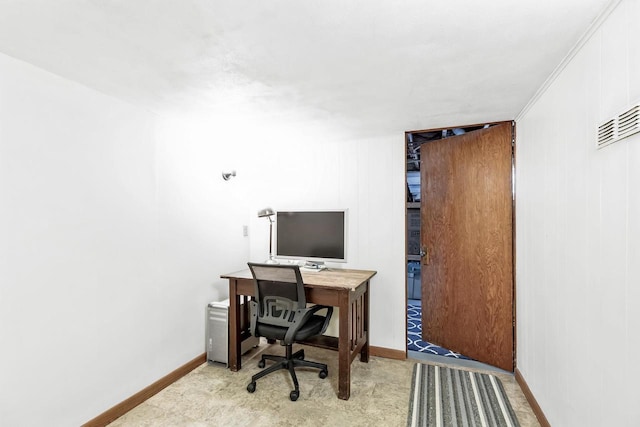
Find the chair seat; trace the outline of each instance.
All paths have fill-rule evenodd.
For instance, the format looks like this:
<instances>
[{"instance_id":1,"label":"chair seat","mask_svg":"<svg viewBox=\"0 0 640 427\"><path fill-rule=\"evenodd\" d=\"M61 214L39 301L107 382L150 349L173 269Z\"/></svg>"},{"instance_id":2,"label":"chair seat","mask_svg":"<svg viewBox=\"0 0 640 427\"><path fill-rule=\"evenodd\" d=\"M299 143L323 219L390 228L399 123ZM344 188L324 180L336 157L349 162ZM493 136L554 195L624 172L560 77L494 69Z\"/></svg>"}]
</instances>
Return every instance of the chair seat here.
<instances>
[{"instance_id":1,"label":"chair seat","mask_svg":"<svg viewBox=\"0 0 640 427\"><path fill-rule=\"evenodd\" d=\"M309 319L298 331L294 337L294 341L304 340L312 336L319 334L321 331L325 322L325 317L321 316L313 315ZM278 340L283 340L288 330L288 327L283 327L259 323L256 326L256 331L258 336L262 336Z\"/></svg>"}]
</instances>

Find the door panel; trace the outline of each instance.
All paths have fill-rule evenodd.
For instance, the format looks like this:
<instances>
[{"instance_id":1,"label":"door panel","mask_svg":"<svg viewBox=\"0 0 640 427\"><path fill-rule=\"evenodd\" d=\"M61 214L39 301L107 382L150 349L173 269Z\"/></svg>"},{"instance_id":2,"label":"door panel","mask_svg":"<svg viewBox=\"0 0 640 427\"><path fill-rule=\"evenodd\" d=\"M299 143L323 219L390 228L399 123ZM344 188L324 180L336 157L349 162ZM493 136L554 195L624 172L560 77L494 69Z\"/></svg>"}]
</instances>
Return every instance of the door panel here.
<instances>
[{"instance_id":1,"label":"door panel","mask_svg":"<svg viewBox=\"0 0 640 427\"><path fill-rule=\"evenodd\" d=\"M422 259L423 340L436 344L506 370L513 371L512 183L512 124L509 122L449 138L429 142L421 145L421 244L425 254Z\"/></svg>"}]
</instances>

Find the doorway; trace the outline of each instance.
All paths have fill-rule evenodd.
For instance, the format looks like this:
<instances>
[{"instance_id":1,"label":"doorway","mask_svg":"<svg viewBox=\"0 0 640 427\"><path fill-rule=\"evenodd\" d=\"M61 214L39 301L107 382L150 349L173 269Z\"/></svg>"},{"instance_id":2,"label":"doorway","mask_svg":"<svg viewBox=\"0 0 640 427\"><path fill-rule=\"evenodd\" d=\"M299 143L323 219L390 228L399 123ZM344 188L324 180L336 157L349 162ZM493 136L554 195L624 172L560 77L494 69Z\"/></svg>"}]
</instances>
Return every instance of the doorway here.
<instances>
[{"instance_id":1,"label":"doorway","mask_svg":"<svg viewBox=\"0 0 640 427\"><path fill-rule=\"evenodd\" d=\"M407 230L407 348L411 357L416 352L455 358L476 360L508 370L513 370L513 339L512 222L512 153L513 133L511 121L451 128L406 132L407 178L406 194ZM509 203L509 212L497 220L481 216ZM494 348L497 342L503 347L490 355L481 349ZM492 265L491 269L472 267L479 263ZM455 194L462 188L469 190L456 198ZM495 325L495 316L507 320ZM504 254L502 258L494 258L495 251ZM491 243L485 243L487 234L492 236ZM496 187L502 194L495 199ZM497 294L501 295L497 304L494 300ZM496 263L500 274L494 273ZM502 240L493 238L500 233Z\"/></svg>"}]
</instances>

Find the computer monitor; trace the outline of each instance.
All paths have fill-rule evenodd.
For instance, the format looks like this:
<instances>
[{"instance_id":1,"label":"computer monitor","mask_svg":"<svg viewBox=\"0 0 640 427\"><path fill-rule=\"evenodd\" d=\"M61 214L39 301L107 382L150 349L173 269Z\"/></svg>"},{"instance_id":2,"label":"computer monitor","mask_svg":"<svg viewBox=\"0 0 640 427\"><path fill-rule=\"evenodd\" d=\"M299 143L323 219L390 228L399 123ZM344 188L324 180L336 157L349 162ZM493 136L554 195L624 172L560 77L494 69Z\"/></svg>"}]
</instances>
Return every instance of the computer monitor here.
<instances>
[{"instance_id":1,"label":"computer monitor","mask_svg":"<svg viewBox=\"0 0 640 427\"><path fill-rule=\"evenodd\" d=\"M295 259L305 260L309 264L321 264L325 262L346 262L347 222L347 209L341 210L289 211L277 211L276 216L276 258Z\"/></svg>"}]
</instances>

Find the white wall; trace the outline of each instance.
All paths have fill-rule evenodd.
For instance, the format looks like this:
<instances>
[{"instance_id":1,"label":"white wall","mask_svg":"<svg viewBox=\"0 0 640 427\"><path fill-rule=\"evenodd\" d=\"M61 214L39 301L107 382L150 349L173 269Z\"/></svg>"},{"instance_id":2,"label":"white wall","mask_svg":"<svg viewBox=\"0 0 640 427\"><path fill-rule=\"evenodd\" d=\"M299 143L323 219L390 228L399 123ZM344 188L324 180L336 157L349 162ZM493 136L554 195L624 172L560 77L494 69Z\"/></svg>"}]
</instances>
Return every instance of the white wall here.
<instances>
[{"instance_id":1,"label":"white wall","mask_svg":"<svg viewBox=\"0 0 640 427\"><path fill-rule=\"evenodd\" d=\"M248 255L248 239L243 237L232 183L225 183L218 175L226 150L196 150L202 141L177 121L171 122L0 54L0 342L0 425L79 425L135 393L204 351L204 313L206 302L226 296L225 283L218 278L221 273L238 268Z\"/></svg>"},{"instance_id":2,"label":"white wall","mask_svg":"<svg viewBox=\"0 0 640 427\"><path fill-rule=\"evenodd\" d=\"M597 125L640 101L640 25L640 0L627 0L621 2L596 30L548 88L517 121L516 192L517 365L552 425L567 426L639 425L637 382L640 372L636 358L640 351L640 194L640 134L599 150L594 147Z\"/></svg>"},{"instance_id":3,"label":"white wall","mask_svg":"<svg viewBox=\"0 0 640 427\"><path fill-rule=\"evenodd\" d=\"M235 227L225 223L208 225L209 234L201 236L204 240L225 241L241 234L242 224L249 225L249 256L237 258L233 270L246 268L246 261L261 262L268 258L269 221L257 217L257 211L268 206L276 210L348 208L349 212L348 263L333 266L344 268L359 268L379 271L371 283L371 345L403 351L406 347L404 233L404 134L400 132L377 138L360 138L347 132L339 124L317 119L315 112L301 110L293 113L265 115L245 107L242 114L222 117L218 114L190 114L187 118L171 120L169 126L176 130L172 152L167 152L166 164L161 168L173 183L180 176L182 201L176 200L173 206L180 206L182 211L198 211L204 216L212 214L202 209L203 198L210 198L210 208L234 211ZM203 193L190 187L190 182L204 182L212 178L223 183L219 173L236 169L237 176L222 185L228 195L222 198L219 191ZM328 334L338 335L337 320L332 322ZM184 138L193 139L191 144L177 142ZM161 189L175 185L170 183L161 185ZM194 224L201 229L206 221Z\"/></svg>"},{"instance_id":4,"label":"white wall","mask_svg":"<svg viewBox=\"0 0 640 427\"><path fill-rule=\"evenodd\" d=\"M186 117L160 117L0 54L0 342L0 425L73 425L82 424L204 352L204 313L206 302L227 297L227 287L220 274L244 268L248 259L261 260L267 256L268 222L256 218L259 208L346 208L350 209L348 267L378 270L371 289L371 345L405 351L404 229L404 144L401 130L376 138L355 138L337 125L303 112L266 117L259 111L226 116L203 113ZM224 182L219 174L236 168L238 176ZM242 225L249 225L249 237L242 237Z\"/></svg>"},{"instance_id":5,"label":"white wall","mask_svg":"<svg viewBox=\"0 0 640 427\"><path fill-rule=\"evenodd\" d=\"M268 221L254 216L259 209L269 206L276 210L299 209L348 209L348 231L347 264L333 264L337 267L375 270L379 273L371 281L371 312L370 327L371 345L404 351L406 347L405 278L406 265L404 261L405 241L404 220L404 199L405 193L403 132L377 138L354 138L341 134L339 128L318 128L313 124L290 121L281 127L258 127L253 134L260 134L260 139L244 157L248 161L237 170L250 183L246 193L251 195L251 249L250 258L254 261L264 261L268 255ZM328 333L338 335L337 322L332 322ZM260 128L268 131L259 133Z\"/></svg>"}]
</instances>

